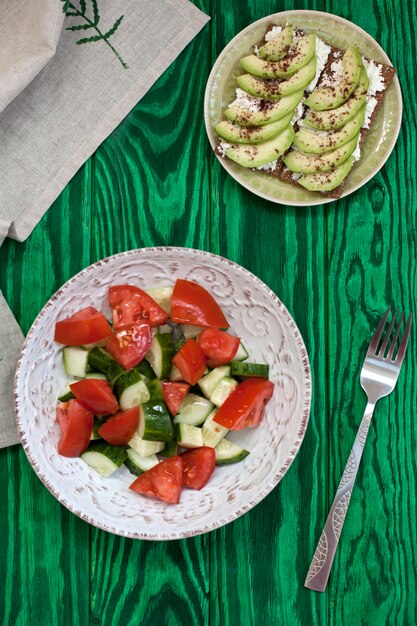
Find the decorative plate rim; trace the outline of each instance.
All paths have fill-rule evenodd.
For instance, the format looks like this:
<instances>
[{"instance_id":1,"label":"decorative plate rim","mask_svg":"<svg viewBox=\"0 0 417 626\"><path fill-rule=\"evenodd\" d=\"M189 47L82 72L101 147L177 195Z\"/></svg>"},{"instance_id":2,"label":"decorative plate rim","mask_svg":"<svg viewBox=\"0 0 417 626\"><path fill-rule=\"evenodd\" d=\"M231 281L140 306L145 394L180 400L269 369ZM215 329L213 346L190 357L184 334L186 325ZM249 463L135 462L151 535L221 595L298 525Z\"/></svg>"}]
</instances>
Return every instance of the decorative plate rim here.
<instances>
[{"instance_id":1,"label":"decorative plate rim","mask_svg":"<svg viewBox=\"0 0 417 626\"><path fill-rule=\"evenodd\" d=\"M315 206L335 202L350 195L369 182L382 168L391 154L397 141L402 121L403 103L400 82L396 73L390 85L395 92L398 102L397 112L391 140L377 164L370 173L350 188L342 193L341 198L330 198L317 194L317 199L303 200L293 200L289 198L277 199L270 194L255 188L249 183L242 181L239 171L233 171L227 161L214 152L215 156L230 176L243 187L252 193L262 198L282 206ZM216 144L213 138L212 125L209 114L209 103L212 84L223 60L239 39L257 26L272 20L288 18L292 16L300 17L307 16L318 16L328 19L335 20L359 32L377 47L386 64L393 65L385 51L375 39L359 26L347 19L331 13L322 11L301 9L284 11L268 15L253 22L238 33L223 49L218 56L208 78L204 98L204 116L206 132L211 146L214 151Z\"/></svg>"},{"instance_id":2,"label":"decorative plate rim","mask_svg":"<svg viewBox=\"0 0 417 626\"><path fill-rule=\"evenodd\" d=\"M70 278L52 295L36 317L24 341L17 364L14 382L14 400L17 428L23 448L32 467L40 480L59 502L78 517L96 527L111 533L128 538L146 540L173 540L191 537L215 530L237 519L261 502L279 483L293 462L300 448L307 429L310 414L312 390L311 370L307 351L301 334L293 318L278 296L260 279L254 274L242 266L222 256L198 249L175 246L156 246L129 250L105 257L91 264ZM231 266L243 275L256 282L274 301L291 329L303 368L302 374L304 389L300 427L295 441L283 465L263 487L256 497L229 515L221 517L207 527L203 526L190 531L174 531L169 533L135 532L124 531L111 525L106 525L89 516L76 510L47 479L38 463L36 456L32 451L31 442L26 437L20 414L20 402L18 387L27 350L40 322L57 299L78 279L97 268L111 261L132 256L142 257L164 252L198 255L202 258L214 258L222 264Z\"/></svg>"}]
</instances>

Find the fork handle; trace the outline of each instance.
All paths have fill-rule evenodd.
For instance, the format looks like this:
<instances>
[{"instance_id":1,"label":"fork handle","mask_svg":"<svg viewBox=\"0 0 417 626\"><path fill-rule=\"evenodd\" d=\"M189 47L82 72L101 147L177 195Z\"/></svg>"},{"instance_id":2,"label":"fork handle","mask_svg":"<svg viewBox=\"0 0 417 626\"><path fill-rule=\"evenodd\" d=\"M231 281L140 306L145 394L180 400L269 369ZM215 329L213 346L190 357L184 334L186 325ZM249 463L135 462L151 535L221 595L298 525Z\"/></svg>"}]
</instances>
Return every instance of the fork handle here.
<instances>
[{"instance_id":1,"label":"fork handle","mask_svg":"<svg viewBox=\"0 0 417 626\"><path fill-rule=\"evenodd\" d=\"M352 448L324 527L315 551L305 582L305 587L317 591L324 591L327 583L343 526L366 440L374 410L375 404L368 402Z\"/></svg>"}]
</instances>

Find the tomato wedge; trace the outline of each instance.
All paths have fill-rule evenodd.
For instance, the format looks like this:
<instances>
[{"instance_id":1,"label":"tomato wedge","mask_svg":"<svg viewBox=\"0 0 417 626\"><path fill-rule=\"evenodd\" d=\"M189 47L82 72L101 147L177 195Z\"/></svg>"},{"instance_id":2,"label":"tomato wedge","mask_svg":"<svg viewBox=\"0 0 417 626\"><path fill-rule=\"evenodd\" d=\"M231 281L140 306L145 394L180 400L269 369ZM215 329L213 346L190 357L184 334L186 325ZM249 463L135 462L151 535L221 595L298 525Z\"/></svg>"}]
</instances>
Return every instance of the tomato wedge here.
<instances>
[{"instance_id":1,"label":"tomato wedge","mask_svg":"<svg viewBox=\"0 0 417 626\"><path fill-rule=\"evenodd\" d=\"M172 361L174 365L178 368L184 380L191 385L196 384L203 374L206 368L206 358L202 350L194 339L188 339L175 355Z\"/></svg>"},{"instance_id":2,"label":"tomato wedge","mask_svg":"<svg viewBox=\"0 0 417 626\"><path fill-rule=\"evenodd\" d=\"M98 311L93 307L89 306L79 311L68 318L57 322L55 328L54 341L70 346L79 346L96 342L110 335L112 331L108 322L102 313Z\"/></svg>"},{"instance_id":3,"label":"tomato wedge","mask_svg":"<svg viewBox=\"0 0 417 626\"><path fill-rule=\"evenodd\" d=\"M159 463L139 476L129 487L131 489L141 494L155 497L165 502L175 504L179 502L182 488L183 476L183 462L181 456L174 456Z\"/></svg>"},{"instance_id":4,"label":"tomato wedge","mask_svg":"<svg viewBox=\"0 0 417 626\"><path fill-rule=\"evenodd\" d=\"M173 322L204 326L211 326L221 328L229 328L228 322L220 308L210 293L203 287L191 281L181 279L177 279L174 287L171 304L171 312L170 317Z\"/></svg>"},{"instance_id":5,"label":"tomato wedge","mask_svg":"<svg viewBox=\"0 0 417 626\"><path fill-rule=\"evenodd\" d=\"M214 448L204 446L199 448L188 450L181 455L183 462L183 485L198 490L202 489L208 482L215 468L215 452Z\"/></svg>"},{"instance_id":6,"label":"tomato wedge","mask_svg":"<svg viewBox=\"0 0 417 626\"><path fill-rule=\"evenodd\" d=\"M61 435L58 444L58 453L63 456L72 458L80 456L88 447L93 427L94 417L93 413L82 406L77 400L72 399L67 402L58 404L56 411L56 418L61 430Z\"/></svg>"},{"instance_id":7,"label":"tomato wedge","mask_svg":"<svg viewBox=\"0 0 417 626\"><path fill-rule=\"evenodd\" d=\"M105 347L119 364L126 369L130 369L140 363L149 349L152 339L152 333L151 326L147 323L138 323L115 332L108 340Z\"/></svg>"},{"instance_id":8,"label":"tomato wedge","mask_svg":"<svg viewBox=\"0 0 417 626\"><path fill-rule=\"evenodd\" d=\"M273 382L257 377L247 379L239 384L218 410L213 420L226 428L234 430L240 430L252 426L256 426L262 419L266 402L271 398L274 387Z\"/></svg>"},{"instance_id":9,"label":"tomato wedge","mask_svg":"<svg viewBox=\"0 0 417 626\"><path fill-rule=\"evenodd\" d=\"M186 395L189 391L190 385L185 383L169 382L162 382L162 391L165 403L167 405L168 409L172 416L177 415Z\"/></svg>"},{"instance_id":10,"label":"tomato wedge","mask_svg":"<svg viewBox=\"0 0 417 626\"><path fill-rule=\"evenodd\" d=\"M98 434L105 440L112 445L119 446L127 444L131 440L137 429L139 418L139 407L135 407L118 413L108 419L98 430Z\"/></svg>"},{"instance_id":11,"label":"tomato wedge","mask_svg":"<svg viewBox=\"0 0 417 626\"><path fill-rule=\"evenodd\" d=\"M113 393L110 385L106 380L98 379L84 379L70 385L70 389L80 404L97 415L106 415L116 413L119 408L117 400Z\"/></svg>"},{"instance_id":12,"label":"tomato wedge","mask_svg":"<svg viewBox=\"0 0 417 626\"><path fill-rule=\"evenodd\" d=\"M203 351L208 360L207 362L209 366L214 368L222 366L228 363L233 359L237 352L240 344L240 339L216 328L207 328L197 337L198 344Z\"/></svg>"},{"instance_id":13,"label":"tomato wedge","mask_svg":"<svg viewBox=\"0 0 417 626\"><path fill-rule=\"evenodd\" d=\"M140 288L130 285L125 285L111 286L108 293L109 304L113 310L113 326L115 330L119 330L123 328L128 327L139 322L147 322L150 326L155 327L166 323L168 319L168 315L153 298Z\"/></svg>"}]
</instances>

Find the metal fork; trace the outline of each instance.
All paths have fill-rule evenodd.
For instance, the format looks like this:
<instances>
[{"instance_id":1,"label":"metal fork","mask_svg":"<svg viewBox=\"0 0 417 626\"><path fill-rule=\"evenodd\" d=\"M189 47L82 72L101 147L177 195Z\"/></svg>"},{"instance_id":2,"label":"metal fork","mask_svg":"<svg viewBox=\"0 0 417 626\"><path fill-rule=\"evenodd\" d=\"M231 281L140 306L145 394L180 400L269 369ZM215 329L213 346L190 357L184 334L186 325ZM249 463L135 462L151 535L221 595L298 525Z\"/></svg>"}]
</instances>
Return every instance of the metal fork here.
<instances>
[{"instance_id":1,"label":"metal fork","mask_svg":"<svg viewBox=\"0 0 417 626\"><path fill-rule=\"evenodd\" d=\"M395 358L394 354L405 313L401 315L387 352L388 345L398 311L396 310L390 323L385 337L378 350L382 334L390 311L389 307L381 320L370 343L361 372L360 381L368 399L363 418L361 422L335 497L317 546L305 582L307 588L317 591L324 591L326 586L340 537L369 429L376 402L381 398L388 395L395 387L404 358L408 342L412 320L412 313L408 318Z\"/></svg>"}]
</instances>

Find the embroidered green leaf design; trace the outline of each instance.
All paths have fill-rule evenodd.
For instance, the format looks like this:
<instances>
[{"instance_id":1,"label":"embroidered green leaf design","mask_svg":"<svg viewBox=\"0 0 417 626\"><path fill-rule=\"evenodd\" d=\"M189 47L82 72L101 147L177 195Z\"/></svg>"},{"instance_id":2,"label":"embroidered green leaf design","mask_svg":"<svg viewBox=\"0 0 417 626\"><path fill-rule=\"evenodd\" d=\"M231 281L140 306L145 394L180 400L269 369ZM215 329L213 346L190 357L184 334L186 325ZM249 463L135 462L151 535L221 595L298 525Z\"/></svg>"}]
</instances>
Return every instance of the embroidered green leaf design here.
<instances>
[{"instance_id":1,"label":"embroidered green leaf design","mask_svg":"<svg viewBox=\"0 0 417 626\"><path fill-rule=\"evenodd\" d=\"M89 24L79 24L81 25L76 25L68 27L65 29L71 31L86 30L94 27L93 25Z\"/></svg>"},{"instance_id":2,"label":"embroidered green leaf design","mask_svg":"<svg viewBox=\"0 0 417 626\"><path fill-rule=\"evenodd\" d=\"M110 30L108 30L104 35L105 40L115 33L117 29L122 21L124 17L124 15L121 15L116 21Z\"/></svg>"},{"instance_id":3,"label":"embroidered green leaf design","mask_svg":"<svg viewBox=\"0 0 417 626\"><path fill-rule=\"evenodd\" d=\"M84 23L75 24L65 28L69 31L81 31L90 29L94 29L97 34L90 37L81 38L74 43L80 45L103 40L126 70L128 66L114 47L109 41L110 37L116 32L124 17L123 15L116 19L112 27L107 32L103 33L99 28L100 16L98 4L98 0L90 0L91 4L91 10L87 11L87 0L78 0L78 4L70 0L60 0L63 4L63 11L67 17L77 17L82 19Z\"/></svg>"}]
</instances>

